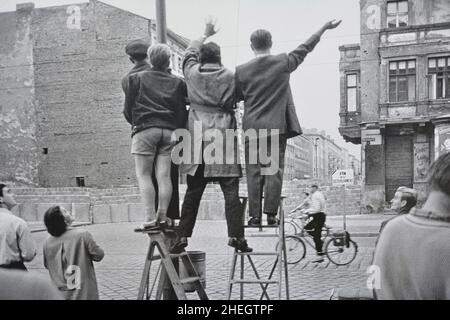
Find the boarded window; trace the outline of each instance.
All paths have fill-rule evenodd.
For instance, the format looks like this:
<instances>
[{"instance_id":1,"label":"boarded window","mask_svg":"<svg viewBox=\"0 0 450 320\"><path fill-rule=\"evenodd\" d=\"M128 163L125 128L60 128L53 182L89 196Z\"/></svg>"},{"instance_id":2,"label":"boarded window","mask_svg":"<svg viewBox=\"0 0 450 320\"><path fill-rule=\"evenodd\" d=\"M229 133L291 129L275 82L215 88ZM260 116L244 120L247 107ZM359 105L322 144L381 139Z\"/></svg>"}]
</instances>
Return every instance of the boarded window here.
<instances>
[{"instance_id":1,"label":"boarded window","mask_svg":"<svg viewBox=\"0 0 450 320\"><path fill-rule=\"evenodd\" d=\"M76 183L77 187L85 187L85 177L76 177Z\"/></svg>"},{"instance_id":2,"label":"boarded window","mask_svg":"<svg viewBox=\"0 0 450 320\"><path fill-rule=\"evenodd\" d=\"M403 186L412 187L413 179L413 145L411 136L386 136L386 200L388 201L392 199L398 187Z\"/></svg>"},{"instance_id":3,"label":"boarded window","mask_svg":"<svg viewBox=\"0 0 450 320\"><path fill-rule=\"evenodd\" d=\"M380 185L384 184L383 163L383 145L367 145L365 148L365 167L366 185Z\"/></svg>"}]
</instances>

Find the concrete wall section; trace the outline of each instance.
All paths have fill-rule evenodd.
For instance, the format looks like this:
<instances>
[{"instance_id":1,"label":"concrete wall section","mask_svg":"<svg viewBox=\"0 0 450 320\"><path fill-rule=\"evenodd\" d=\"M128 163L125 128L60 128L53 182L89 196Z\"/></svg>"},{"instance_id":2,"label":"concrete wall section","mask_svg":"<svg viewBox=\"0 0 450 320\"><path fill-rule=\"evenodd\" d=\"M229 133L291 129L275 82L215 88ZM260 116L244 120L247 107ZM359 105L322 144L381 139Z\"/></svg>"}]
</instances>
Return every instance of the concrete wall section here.
<instances>
[{"instance_id":1,"label":"concrete wall section","mask_svg":"<svg viewBox=\"0 0 450 320\"><path fill-rule=\"evenodd\" d=\"M13 212L27 221L42 221L45 211L52 206L60 205L73 212L77 221L99 223L139 222L143 221L143 209L138 188L133 187L127 188L100 189L82 188L19 188L13 189L19 204ZM354 214L359 214L368 212L361 202L361 188L357 186L347 186L345 193L345 200L343 187L323 187L322 189L327 199L327 214L331 215ZM218 185L210 184L206 189L202 199L197 219L208 220L225 220L223 195ZM307 188L306 184L299 182L289 182L284 185L283 193L286 197L284 204L285 212L290 211L301 202L301 192ZM180 199L184 198L186 185L180 185ZM246 185L240 185L240 195L246 195Z\"/></svg>"}]
</instances>

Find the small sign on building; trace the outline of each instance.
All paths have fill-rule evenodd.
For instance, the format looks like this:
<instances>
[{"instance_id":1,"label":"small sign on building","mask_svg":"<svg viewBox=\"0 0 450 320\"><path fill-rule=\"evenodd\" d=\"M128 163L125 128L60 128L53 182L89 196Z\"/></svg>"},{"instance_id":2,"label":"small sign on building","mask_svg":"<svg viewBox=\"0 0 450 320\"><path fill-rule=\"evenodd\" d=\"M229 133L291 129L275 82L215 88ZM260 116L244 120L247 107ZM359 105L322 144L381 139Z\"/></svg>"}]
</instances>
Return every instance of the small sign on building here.
<instances>
[{"instance_id":1,"label":"small sign on building","mask_svg":"<svg viewBox=\"0 0 450 320\"><path fill-rule=\"evenodd\" d=\"M354 183L354 173L353 169L347 169L345 170L337 170L332 176L332 181L333 185L337 186L348 185L353 185Z\"/></svg>"},{"instance_id":2,"label":"small sign on building","mask_svg":"<svg viewBox=\"0 0 450 320\"><path fill-rule=\"evenodd\" d=\"M370 130L362 130L362 137L361 135L362 141L363 143L373 145L381 145L382 143L381 134L379 129L372 129Z\"/></svg>"}]
</instances>

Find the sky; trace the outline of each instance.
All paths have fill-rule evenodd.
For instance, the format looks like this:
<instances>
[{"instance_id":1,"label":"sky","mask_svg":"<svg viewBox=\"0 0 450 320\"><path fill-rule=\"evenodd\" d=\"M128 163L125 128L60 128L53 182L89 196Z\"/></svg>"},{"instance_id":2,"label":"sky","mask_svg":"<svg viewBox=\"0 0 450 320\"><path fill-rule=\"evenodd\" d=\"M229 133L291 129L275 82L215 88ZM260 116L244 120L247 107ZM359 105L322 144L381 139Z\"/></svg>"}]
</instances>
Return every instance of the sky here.
<instances>
[{"instance_id":1,"label":"sky","mask_svg":"<svg viewBox=\"0 0 450 320\"><path fill-rule=\"evenodd\" d=\"M343 44L358 43L360 25L359 0L188 0L166 0L167 24L170 29L189 39L196 39L202 35L206 18L210 16L216 17L220 32L209 39L219 44L222 48L222 63L233 71L235 66L244 63L254 57L249 45L249 36L254 30L262 28L270 31L274 42L272 52L275 54L292 51L329 20L338 19L343 21L338 28L326 32L314 50L291 76L291 86L301 126L305 128L316 128L326 131L337 144L348 149L355 156L360 157L360 146L346 143L338 132L340 95L339 80L339 54L338 47ZM155 0L101 0L103 2L148 18L155 18ZM36 7L42 7L87 2L83 0L0 0L0 12L15 11L16 3L34 2Z\"/></svg>"}]
</instances>

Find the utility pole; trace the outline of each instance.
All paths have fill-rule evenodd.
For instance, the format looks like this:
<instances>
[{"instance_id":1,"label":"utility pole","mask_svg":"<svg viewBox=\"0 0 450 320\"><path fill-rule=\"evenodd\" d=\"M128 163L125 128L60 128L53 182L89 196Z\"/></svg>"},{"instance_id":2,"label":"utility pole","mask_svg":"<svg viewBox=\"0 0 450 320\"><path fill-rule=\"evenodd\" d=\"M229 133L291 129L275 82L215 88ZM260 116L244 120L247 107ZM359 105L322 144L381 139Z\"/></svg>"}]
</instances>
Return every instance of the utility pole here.
<instances>
[{"instance_id":1,"label":"utility pole","mask_svg":"<svg viewBox=\"0 0 450 320\"><path fill-rule=\"evenodd\" d=\"M156 0L156 25L157 39L158 43L167 43L167 35L166 14L166 9L165 0Z\"/></svg>"}]
</instances>

